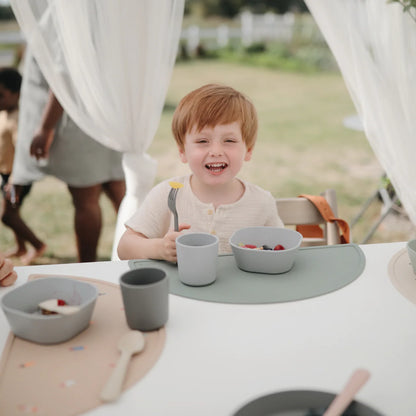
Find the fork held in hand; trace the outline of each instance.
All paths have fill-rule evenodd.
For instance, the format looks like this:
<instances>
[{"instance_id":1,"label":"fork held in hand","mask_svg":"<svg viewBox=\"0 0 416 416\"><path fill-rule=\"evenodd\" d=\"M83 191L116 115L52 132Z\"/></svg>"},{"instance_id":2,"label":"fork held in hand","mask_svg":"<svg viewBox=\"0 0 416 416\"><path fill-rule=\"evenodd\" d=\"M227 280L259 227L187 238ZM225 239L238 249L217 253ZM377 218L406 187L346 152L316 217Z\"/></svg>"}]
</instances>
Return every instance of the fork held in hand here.
<instances>
[{"instance_id":1,"label":"fork held in hand","mask_svg":"<svg viewBox=\"0 0 416 416\"><path fill-rule=\"evenodd\" d=\"M172 188L169 193L168 198L168 206L174 216L174 230L179 232L178 215L176 207L176 197L179 189L177 188Z\"/></svg>"}]
</instances>

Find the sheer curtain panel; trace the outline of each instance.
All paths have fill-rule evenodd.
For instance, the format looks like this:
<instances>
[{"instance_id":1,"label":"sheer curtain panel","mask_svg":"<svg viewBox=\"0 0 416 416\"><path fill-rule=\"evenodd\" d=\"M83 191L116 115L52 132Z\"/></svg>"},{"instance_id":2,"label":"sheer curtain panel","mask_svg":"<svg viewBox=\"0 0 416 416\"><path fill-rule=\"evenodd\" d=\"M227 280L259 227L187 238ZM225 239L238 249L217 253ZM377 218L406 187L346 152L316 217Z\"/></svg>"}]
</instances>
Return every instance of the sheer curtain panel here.
<instances>
[{"instance_id":1,"label":"sheer curtain panel","mask_svg":"<svg viewBox=\"0 0 416 416\"><path fill-rule=\"evenodd\" d=\"M416 146L416 22L397 4L389 4L386 0L304 0L321 30L338 63L347 87L363 124L366 136L375 154L393 185L412 222L416 224L416 165L415 160Z\"/></svg>"},{"instance_id":2,"label":"sheer curtain panel","mask_svg":"<svg viewBox=\"0 0 416 416\"><path fill-rule=\"evenodd\" d=\"M157 129L176 57L182 23L184 0L11 0L11 4L21 29L51 88L67 112L82 129L100 143L123 153L123 165L126 176L127 193L124 199L118 216L113 251L113 259L117 258L116 248L127 218L132 214L152 185L156 172L156 162L146 153Z\"/></svg>"}]
</instances>

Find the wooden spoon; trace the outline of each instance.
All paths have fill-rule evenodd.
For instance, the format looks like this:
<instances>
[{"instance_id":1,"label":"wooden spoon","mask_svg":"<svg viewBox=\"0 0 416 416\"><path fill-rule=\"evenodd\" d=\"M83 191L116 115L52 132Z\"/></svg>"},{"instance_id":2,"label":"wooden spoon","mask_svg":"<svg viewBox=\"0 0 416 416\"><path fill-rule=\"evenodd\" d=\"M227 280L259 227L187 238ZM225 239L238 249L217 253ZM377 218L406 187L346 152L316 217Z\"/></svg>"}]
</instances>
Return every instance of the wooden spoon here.
<instances>
[{"instance_id":1,"label":"wooden spoon","mask_svg":"<svg viewBox=\"0 0 416 416\"><path fill-rule=\"evenodd\" d=\"M353 400L356 394L367 381L370 377L370 373L364 369L356 369L343 389L334 399L323 415L324 416L340 416Z\"/></svg>"},{"instance_id":2,"label":"wooden spoon","mask_svg":"<svg viewBox=\"0 0 416 416\"><path fill-rule=\"evenodd\" d=\"M124 379L131 356L142 351L145 345L144 335L139 331L130 331L124 335L123 335L118 344L118 348L121 353L121 355L113 372L101 392L100 397L102 401L108 402L116 400L120 396Z\"/></svg>"}]
</instances>

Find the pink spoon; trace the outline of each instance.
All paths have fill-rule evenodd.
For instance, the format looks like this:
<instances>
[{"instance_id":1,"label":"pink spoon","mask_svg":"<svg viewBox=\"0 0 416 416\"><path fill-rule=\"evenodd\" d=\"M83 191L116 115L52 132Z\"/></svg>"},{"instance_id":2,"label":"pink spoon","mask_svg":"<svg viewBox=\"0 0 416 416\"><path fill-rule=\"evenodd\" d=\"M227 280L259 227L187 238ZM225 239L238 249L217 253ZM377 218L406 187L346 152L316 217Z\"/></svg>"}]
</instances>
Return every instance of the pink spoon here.
<instances>
[{"instance_id":1,"label":"pink spoon","mask_svg":"<svg viewBox=\"0 0 416 416\"><path fill-rule=\"evenodd\" d=\"M367 370L363 369L357 369L351 376L343 389L335 398L322 416L341 416L342 412L346 409L353 400L356 394L368 380L370 376L370 374Z\"/></svg>"}]
</instances>

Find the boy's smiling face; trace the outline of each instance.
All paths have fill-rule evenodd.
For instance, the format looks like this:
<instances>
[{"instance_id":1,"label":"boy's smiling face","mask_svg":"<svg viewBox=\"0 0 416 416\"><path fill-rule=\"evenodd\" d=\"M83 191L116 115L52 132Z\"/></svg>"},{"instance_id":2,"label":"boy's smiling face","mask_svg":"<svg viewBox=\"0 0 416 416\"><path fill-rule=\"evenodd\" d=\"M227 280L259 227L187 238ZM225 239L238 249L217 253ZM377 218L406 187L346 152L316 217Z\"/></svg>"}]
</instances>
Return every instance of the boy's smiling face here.
<instances>
[{"instance_id":1,"label":"boy's smiling face","mask_svg":"<svg viewBox=\"0 0 416 416\"><path fill-rule=\"evenodd\" d=\"M183 149L179 149L180 157L183 163L188 163L191 170L198 180L207 185L217 185L232 182L241 169L243 162L251 159L252 149L248 150L243 140L239 121L233 123L218 125L211 127L205 126L201 131L197 131L195 125L190 131L186 133L185 141Z\"/></svg>"}]
</instances>

